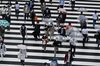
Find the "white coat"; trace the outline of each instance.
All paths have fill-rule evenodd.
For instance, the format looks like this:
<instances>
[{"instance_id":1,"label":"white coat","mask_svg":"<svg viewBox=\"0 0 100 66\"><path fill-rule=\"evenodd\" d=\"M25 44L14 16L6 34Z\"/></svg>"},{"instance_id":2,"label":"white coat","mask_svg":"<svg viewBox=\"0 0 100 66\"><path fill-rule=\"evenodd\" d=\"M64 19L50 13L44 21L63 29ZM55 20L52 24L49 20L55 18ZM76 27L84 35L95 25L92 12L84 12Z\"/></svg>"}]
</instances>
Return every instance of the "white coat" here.
<instances>
[{"instance_id":1,"label":"white coat","mask_svg":"<svg viewBox=\"0 0 100 66\"><path fill-rule=\"evenodd\" d=\"M22 60L26 60L25 59L27 56L26 49L20 49L18 55L18 59Z\"/></svg>"}]
</instances>

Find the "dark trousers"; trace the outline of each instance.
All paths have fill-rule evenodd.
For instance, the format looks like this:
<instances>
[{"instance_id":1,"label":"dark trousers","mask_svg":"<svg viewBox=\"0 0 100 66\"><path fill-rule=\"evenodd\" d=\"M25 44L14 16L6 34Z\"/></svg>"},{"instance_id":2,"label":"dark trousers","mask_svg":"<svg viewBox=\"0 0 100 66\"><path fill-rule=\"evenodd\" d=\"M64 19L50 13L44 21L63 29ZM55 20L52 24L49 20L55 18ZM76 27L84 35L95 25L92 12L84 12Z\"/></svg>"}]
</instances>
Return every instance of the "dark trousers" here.
<instances>
[{"instance_id":1,"label":"dark trousers","mask_svg":"<svg viewBox=\"0 0 100 66\"><path fill-rule=\"evenodd\" d=\"M24 19L26 19L24 20L28 19L29 15L29 13L25 13Z\"/></svg>"},{"instance_id":2,"label":"dark trousers","mask_svg":"<svg viewBox=\"0 0 100 66\"><path fill-rule=\"evenodd\" d=\"M18 20L19 10L17 8L15 12L16 12L16 16Z\"/></svg>"},{"instance_id":3,"label":"dark trousers","mask_svg":"<svg viewBox=\"0 0 100 66\"><path fill-rule=\"evenodd\" d=\"M73 52L73 55L75 55L76 47L75 46L70 44L70 49L72 54ZM72 49L73 49L73 50L72 51Z\"/></svg>"},{"instance_id":4,"label":"dark trousers","mask_svg":"<svg viewBox=\"0 0 100 66\"><path fill-rule=\"evenodd\" d=\"M87 34L83 34L84 38L83 39L83 46L85 46L85 44L88 40L88 38Z\"/></svg>"},{"instance_id":5,"label":"dark trousers","mask_svg":"<svg viewBox=\"0 0 100 66\"><path fill-rule=\"evenodd\" d=\"M24 66L24 60L22 60L20 61L23 66Z\"/></svg>"},{"instance_id":6,"label":"dark trousers","mask_svg":"<svg viewBox=\"0 0 100 66\"><path fill-rule=\"evenodd\" d=\"M75 6L75 1L71 1L71 7L73 11Z\"/></svg>"},{"instance_id":7,"label":"dark trousers","mask_svg":"<svg viewBox=\"0 0 100 66\"><path fill-rule=\"evenodd\" d=\"M25 35L22 35L23 39L23 43L24 45Z\"/></svg>"}]
</instances>

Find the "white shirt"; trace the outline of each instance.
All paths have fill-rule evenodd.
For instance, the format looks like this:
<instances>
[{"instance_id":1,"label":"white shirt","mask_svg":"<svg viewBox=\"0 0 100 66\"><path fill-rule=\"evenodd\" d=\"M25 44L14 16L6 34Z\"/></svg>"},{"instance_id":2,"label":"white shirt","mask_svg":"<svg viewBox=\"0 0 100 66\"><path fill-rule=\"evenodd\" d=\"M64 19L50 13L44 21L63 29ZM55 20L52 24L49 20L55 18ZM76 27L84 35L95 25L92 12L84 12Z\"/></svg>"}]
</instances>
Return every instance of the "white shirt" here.
<instances>
[{"instance_id":1,"label":"white shirt","mask_svg":"<svg viewBox=\"0 0 100 66\"><path fill-rule=\"evenodd\" d=\"M93 19L97 19L98 15L97 14L93 14Z\"/></svg>"},{"instance_id":2,"label":"white shirt","mask_svg":"<svg viewBox=\"0 0 100 66\"><path fill-rule=\"evenodd\" d=\"M86 29L82 29L82 34L88 34L88 30Z\"/></svg>"},{"instance_id":3,"label":"white shirt","mask_svg":"<svg viewBox=\"0 0 100 66\"><path fill-rule=\"evenodd\" d=\"M18 11L19 9L19 4L16 4L15 7Z\"/></svg>"}]
</instances>

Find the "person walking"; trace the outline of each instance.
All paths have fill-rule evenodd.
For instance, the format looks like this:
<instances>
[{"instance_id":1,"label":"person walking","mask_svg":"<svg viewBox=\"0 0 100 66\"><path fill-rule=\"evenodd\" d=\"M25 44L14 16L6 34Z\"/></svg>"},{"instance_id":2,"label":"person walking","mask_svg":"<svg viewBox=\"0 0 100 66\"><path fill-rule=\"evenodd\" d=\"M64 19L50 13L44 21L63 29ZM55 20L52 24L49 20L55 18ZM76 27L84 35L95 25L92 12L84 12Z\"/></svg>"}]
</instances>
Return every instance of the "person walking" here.
<instances>
[{"instance_id":1,"label":"person walking","mask_svg":"<svg viewBox=\"0 0 100 66\"><path fill-rule=\"evenodd\" d=\"M7 15L7 10L6 6L3 6L1 10L2 12L2 19L5 19Z\"/></svg>"},{"instance_id":2,"label":"person walking","mask_svg":"<svg viewBox=\"0 0 100 66\"><path fill-rule=\"evenodd\" d=\"M27 56L26 46L21 44L22 45L18 45L19 48L18 59L20 59L21 64L24 66L25 64L25 59Z\"/></svg>"},{"instance_id":3,"label":"person walking","mask_svg":"<svg viewBox=\"0 0 100 66\"><path fill-rule=\"evenodd\" d=\"M50 18L51 16L51 12L49 8L47 7L44 11L44 15L43 13L44 18Z\"/></svg>"},{"instance_id":4,"label":"person walking","mask_svg":"<svg viewBox=\"0 0 100 66\"><path fill-rule=\"evenodd\" d=\"M36 15L33 9L30 14L30 17L32 22L33 28L35 25L35 19L34 19Z\"/></svg>"},{"instance_id":5,"label":"person walking","mask_svg":"<svg viewBox=\"0 0 100 66\"><path fill-rule=\"evenodd\" d=\"M96 39L96 43L98 44L98 48L99 48L100 42L100 30L98 30L96 34L94 36Z\"/></svg>"},{"instance_id":6,"label":"person walking","mask_svg":"<svg viewBox=\"0 0 100 66\"><path fill-rule=\"evenodd\" d=\"M75 57L76 47L76 42L75 38L71 37L69 41L70 45L71 54L72 52Z\"/></svg>"},{"instance_id":7,"label":"person walking","mask_svg":"<svg viewBox=\"0 0 100 66\"><path fill-rule=\"evenodd\" d=\"M23 39L23 43L24 45L25 35L27 35L27 29L25 25L26 24L22 24L21 28L20 29L20 34L22 35Z\"/></svg>"},{"instance_id":8,"label":"person walking","mask_svg":"<svg viewBox=\"0 0 100 66\"><path fill-rule=\"evenodd\" d=\"M35 39L37 40L40 36L40 25L37 23L35 26L33 34Z\"/></svg>"},{"instance_id":9,"label":"person walking","mask_svg":"<svg viewBox=\"0 0 100 66\"><path fill-rule=\"evenodd\" d=\"M71 7L73 11L75 7L75 0L70 0L71 3Z\"/></svg>"},{"instance_id":10,"label":"person walking","mask_svg":"<svg viewBox=\"0 0 100 66\"><path fill-rule=\"evenodd\" d=\"M1 61L3 60L3 56L5 56L6 48L5 43L4 45L3 40L0 44L0 49Z\"/></svg>"},{"instance_id":11,"label":"person walking","mask_svg":"<svg viewBox=\"0 0 100 66\"><path fill-rule=\"evenodd\" d=\"M79 19L81 28L82 31L82 29L87 27L86 18L83 14L83 12L81 12L81 14L78 19Z\"/></svg>"},{"instance_id":12,"label":"person walking","mask_svg":"<svg viewBox=\"0 0 100 66\"><path fill-rule=\"evenodd\" d=\"M45 51L46 51L46 47L48 42L48 36L47 35L43 35L42 40L42 42L43 46L42 46L44 50Z\"/></svg>"},{"instance_id":13,"label":"person walking","mask_svg":"<svg viewBox=\"0 0 100 66\"><path fill-rule=\"evenodd\" d=\"M71 51L72 50L67 50L69 51L65 53L64 62L65 63L64 66L73 66L71 65L73 60L73 55Z\"/></svg>"},{"instance_id":14,"label":"person walking","mask_svg":"<svg viewBox=\"0 0 100 66\"><path fill-rule=\"evenodd\" d=\"M28 8L28 4L27 2L24 6L24 16L25 22L27 18L28 20L29 14L29 10L31 9Z\"/></svg>"},{"instance_id":15,"label":"person walking","mask_svg":"<svg viewBox=\"0 0 100 66\"><path fill-rule=\"evenodd\" d=\"M58 33L60 33L60 35L65 36L66 36L66 31L63 26L59 29L58 28Z\"/></svg>"},{"instance_id":16,"label":"person walking","mask_svg":"<svg viewBox=\"0 0 100 66\"><path fill-rule=\"evenodd\" d=\"M85 28L82 29L83 39L83 47L85 47L85 44L88 40L88 30Z\"/></svg>"},{"instance_id":17,"label":"person walking","mask_svg":"<svg viewBox=\"0 0 100 66\"><path fill-rule=\"evenodd\" d=\"M62 8L64 7L64 0L59 0L59 5L60 3L59 7Z\"/></svg>"},{"instance_id":18,"label":"person walking","mask_svg":"<svg viewBox=\"0 0 100 66\"><path fill-rule=\"evenodd\" d=\"M19 6L20 6L18 2L16 1L15 7L15 11L17 19L18 19L19 11Z\"/></svg>"},{"instance_id":19,"label":"person walking","mask_svg":"<svg viewBox=\"0 0 100 66\"><path fill-rule=\"evenodd\" d=\"M94 11L93 18L93 28L95 28L96 20L97 22L98 18L97 11Z\"/></svg>"}]
</instances>

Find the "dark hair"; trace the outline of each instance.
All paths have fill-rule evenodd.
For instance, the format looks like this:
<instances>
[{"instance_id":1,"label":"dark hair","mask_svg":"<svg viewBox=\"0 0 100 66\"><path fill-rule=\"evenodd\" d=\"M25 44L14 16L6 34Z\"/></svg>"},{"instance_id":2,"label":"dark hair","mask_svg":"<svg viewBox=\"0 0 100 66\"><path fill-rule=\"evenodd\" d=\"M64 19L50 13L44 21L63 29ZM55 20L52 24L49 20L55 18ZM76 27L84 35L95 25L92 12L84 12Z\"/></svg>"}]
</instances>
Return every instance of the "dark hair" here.
<instances>
[{"instance_id":1,"label":"dark hair","mask_svg":"<svg viewBox=\"0 0 100 66\"><path fill-rule=\"evenodd\" d=\"M46 61L44 64L45 65L47 65Z\"/></svg>"},{"instance_id":2,"label":"dark hair","mask_svg":"<svg viewBox=\"0 0 100 66\"><path fill-rule=\"evenodd\" d=\"M96 9L94 12L97 13Z\"/></svg>"},{"instance_id":3,"label":"dark hair","mask_svg":"<svg viewBox=\"0 0 100 66\"><path fill-rule=\"evenodd\" d=\"M16 3L17 4L18 4L17 0Z\"/></svg>"}]
</instances>

